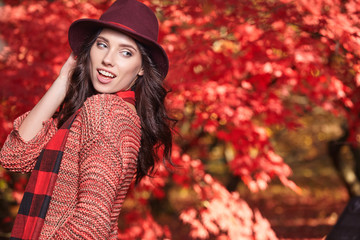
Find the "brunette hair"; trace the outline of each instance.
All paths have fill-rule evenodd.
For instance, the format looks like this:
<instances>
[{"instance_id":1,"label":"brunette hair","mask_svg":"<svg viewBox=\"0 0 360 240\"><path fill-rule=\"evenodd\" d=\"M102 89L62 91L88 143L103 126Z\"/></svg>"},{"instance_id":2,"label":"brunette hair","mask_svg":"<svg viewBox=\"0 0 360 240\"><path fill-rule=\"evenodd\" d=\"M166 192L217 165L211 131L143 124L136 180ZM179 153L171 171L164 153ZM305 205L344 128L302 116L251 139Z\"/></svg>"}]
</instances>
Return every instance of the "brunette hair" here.
<instances>
[{"instance_id":1,"label":"brunette hair","mask_svg":"<svg viewBox=\"0 0 360 240\"><path fill-rule=\"evenodd\" d=\"M159 159L158 151L162 149L163 161L168 161L171 165L172 135L172 128L175 120L169 117L166 110L164 102L166 96L168 92L163 86L163 79L146 49L142 44L136 41L138 47L142 58L142 67L144 72L143 76L139 76L135 84L131 89L135 91L136 105L136 110L141 122L141 144L138 156L136 178L134 182L139 183L142 178L147 175L153 173L155 164ZM58 120L59 127L74 113L81 108L87 98L98 93L94 88L91 82L89 64L91 47L95 42L102 29L99 29L96 33L87 39L82 46L80 52L77 57L76 65L70 77L70 83L64 100L55 116Z\"/></svg>"}]
</instances>

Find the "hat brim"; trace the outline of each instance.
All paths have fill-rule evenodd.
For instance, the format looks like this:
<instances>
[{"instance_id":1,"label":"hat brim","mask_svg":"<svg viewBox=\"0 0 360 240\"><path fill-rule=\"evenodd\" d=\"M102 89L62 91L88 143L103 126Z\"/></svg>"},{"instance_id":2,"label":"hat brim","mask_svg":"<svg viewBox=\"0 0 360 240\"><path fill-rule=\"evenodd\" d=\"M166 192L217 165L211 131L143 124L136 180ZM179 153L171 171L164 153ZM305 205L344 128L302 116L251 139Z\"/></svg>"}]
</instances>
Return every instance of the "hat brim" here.
<instances>
[{"instance_id":1,"label":"hat brim","mask_svg":"<svg viewBox=\"0 0 360 240\"><path fill-rule=\"evenodd\" d=\"M147 49L151 59L153 60L161 75L164 80L168 72L169 64L167 55L161 45L146 37L124 26L119 25L100 20L94 19L79 19L71 24L68 34L68 38L70 46L73 51L75 55L79 55L81 47L85 40L87 39L97 32L100 28L107 28L115 30L123 33L131 37L141 43Z\"/></svg>"}]
</instances>

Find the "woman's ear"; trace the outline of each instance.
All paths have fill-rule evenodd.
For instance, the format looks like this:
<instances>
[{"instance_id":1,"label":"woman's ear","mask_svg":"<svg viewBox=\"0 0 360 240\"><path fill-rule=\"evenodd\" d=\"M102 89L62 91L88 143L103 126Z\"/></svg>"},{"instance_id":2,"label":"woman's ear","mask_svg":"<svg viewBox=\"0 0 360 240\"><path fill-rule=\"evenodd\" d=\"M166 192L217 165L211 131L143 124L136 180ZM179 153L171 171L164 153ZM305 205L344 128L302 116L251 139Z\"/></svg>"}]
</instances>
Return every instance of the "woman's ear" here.
<instances>
[{"instance_id":1,"label":"woman's ear","mask_svg":"<svg viewBox=\"0 0 360 240\"><path fill-rule=\"evenodd\" d=\"M143 76L144 72L143 68L141 66L140 72L139 70L138 76Z\"/></svg>"}]
</instances>

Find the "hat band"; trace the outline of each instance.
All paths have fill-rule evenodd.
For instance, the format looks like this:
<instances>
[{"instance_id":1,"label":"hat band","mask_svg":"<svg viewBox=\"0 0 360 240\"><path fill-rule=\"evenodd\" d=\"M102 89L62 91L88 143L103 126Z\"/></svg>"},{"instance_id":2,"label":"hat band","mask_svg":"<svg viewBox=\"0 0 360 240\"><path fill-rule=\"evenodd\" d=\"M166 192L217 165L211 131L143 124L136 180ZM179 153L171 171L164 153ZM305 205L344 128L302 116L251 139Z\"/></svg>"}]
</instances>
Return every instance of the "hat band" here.
<instances>
[{"instance_id":1,"label":"hat band","mask_svg":"<svg viewBox=\"0 0 360 240\"><path fill-rule=\"evenodd\" d=\"M115 24L116 25L124 28L130 30L134 32L137 32L131 28L119 23L115 22L110 22L108 23Z\"/></svg>"}]
</instances>

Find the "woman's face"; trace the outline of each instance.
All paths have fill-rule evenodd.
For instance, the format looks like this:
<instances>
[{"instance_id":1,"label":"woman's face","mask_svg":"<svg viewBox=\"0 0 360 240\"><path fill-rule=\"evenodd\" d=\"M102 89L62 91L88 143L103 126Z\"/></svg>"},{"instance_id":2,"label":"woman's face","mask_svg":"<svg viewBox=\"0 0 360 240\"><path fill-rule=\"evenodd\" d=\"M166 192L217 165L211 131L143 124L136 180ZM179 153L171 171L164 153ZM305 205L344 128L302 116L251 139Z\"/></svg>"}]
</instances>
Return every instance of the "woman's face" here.
<instances>
[{"instance_id":1,"label":"woman's face","mask_svg":"<svg viewBox=\"0 0 360 240\"><path fill-rule=\"evenodd\" d=\"M101 93L112 93L129 89L138 77L143 75L141 55L137 45L133 39L126 35L110 29L103 29L92 46L90 52L90 70L91 80L95 90Z\"/></svg>"}]
</instances>

